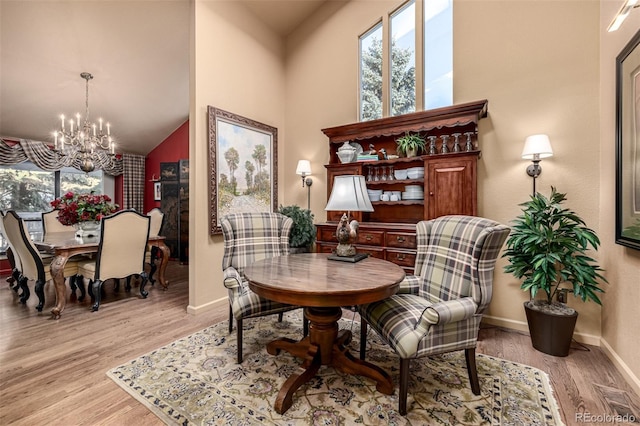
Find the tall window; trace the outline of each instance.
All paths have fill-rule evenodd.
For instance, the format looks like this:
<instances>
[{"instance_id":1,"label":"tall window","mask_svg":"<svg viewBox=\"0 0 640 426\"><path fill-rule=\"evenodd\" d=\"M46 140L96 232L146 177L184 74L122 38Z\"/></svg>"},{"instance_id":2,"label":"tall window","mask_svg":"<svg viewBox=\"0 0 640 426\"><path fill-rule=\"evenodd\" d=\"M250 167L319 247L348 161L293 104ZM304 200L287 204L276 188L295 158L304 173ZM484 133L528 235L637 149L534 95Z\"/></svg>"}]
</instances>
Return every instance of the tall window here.
<instances>
[{"instance_id":1,"label":"tall window","mask_svg":"<svg viewBox=\"0 0 640 426\"><path fill-rule=\"evenodd\" d=\"M416 41L415 22L415 2L412 0L396 12L392 14L390 19L391 31L391 83L390 87L391 115L399 115L415 111L416 107L415 52Z\"/></svg>"},{"instance_id":2,"label":"tall window","mask_svg":"<svg viewBox=\"0 0 640 426\"><path fill-rule=\"evenodd\" d=\"M360 120L364 121L392 115L399 115L422 109L429 109L451 105L453 101L453 25L452 14L453 0L409 0L393 11L387 16L383 16L380 22L359 37L360 49Z\"/></svg>"},{"instance_id":3,"label":"tall window","mask_svg":"<svg viewBox=\"0 0 640 426\"><path fill-rule=\"evenodd\" d=\"M452 105L453 101L453 11L452 0L427 0L424 4L424 62L428 65L424 67L424 108L429 109Z\"/></svg>"},{"instance_id":4,"label":"tall window","mask_svg":"<svg viewBox=\"0 0 640 426\"><path fill-rule=\"evenodd\" d=\"M370 120L382 117L382 56L383 52L382 41L382 21L360 37L360 91L361 95L360 112L361 120Z\"/></svg>"}]
</instances>

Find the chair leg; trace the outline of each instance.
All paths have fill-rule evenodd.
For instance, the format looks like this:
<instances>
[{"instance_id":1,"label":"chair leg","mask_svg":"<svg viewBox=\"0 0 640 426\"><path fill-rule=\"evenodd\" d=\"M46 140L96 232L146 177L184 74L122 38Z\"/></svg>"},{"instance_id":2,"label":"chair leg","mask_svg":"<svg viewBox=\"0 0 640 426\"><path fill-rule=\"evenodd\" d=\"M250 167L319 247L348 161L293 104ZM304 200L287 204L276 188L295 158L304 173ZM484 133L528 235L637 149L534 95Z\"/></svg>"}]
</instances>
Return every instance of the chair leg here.
<instances>
[{"instance_id":1,"label":"chair leg","mask_svg":"<svg viewBox=\"0 0 640 426\"><path fill-rule=\"evenodd\" d=\"M28 287L28 280L25 276L20 276L18 283L19 288L23 290L20 294L20 303L25 304L27 304L26 303L30 296L30 291Z\"/></svg>"},{"instance_id":2,"label":"chair leg","mask_svg":"<svg viewBox=\"0 0 640 426\"><path fill-rule=\"evenodd\" d=\"M237 364L241 364L243 359L242 348L242 336L243 326L242 319L238 319L236 322L237 330Z\"/></svg>"},{"instance_id":3,"label":"chair leg","mask_svg":"<svg viewBox=\"0 0 640 426\"><path fill-rule=\"evenodd\" d=\"M101 299L101 293L103 281L99 279L93 282L92 286L92 290L94 302L91 308L92 312L98 311Z\"/></svg>"},{"instance_id":4,"label":"chair leg","mask_svg":"<svg viewBox=\"0 0 640 426\"><path fill-rule=\"evenodd\" d=\"M471 348L469 349L465 349L465 355L467 367L468 374L472 391L476 395L480 395L480 388L476 365L475 348Z\"/></svg>"},{"instance_id":5,"label":"chair leg","mask_svg":"<svg viewBox=\"0 0 640 426\"><path fill-rule=\"evenodd\" d=\"M15 292L17 293L20 288L20 282L19 284L21 272L20 274L20 271L14 268L12 271L11 278L13 278L13 281L11 289Z\"/></svg>"},{"instance_id":6,"label":"chair leg","mask_svg":"<svg viewBox=\"0 0 640 426\"><path fill-rule=\"evenodd\" d=\"M70 278L74 280L75 284L80 291L80 295L77 300L81 302L85 299L86 295L86 292L84 282L84 277L81 275L76 275Z\"/></svg>"},{"instance_id":7,"label":"chair leg","mask_svg":"<svg viewBox=\"0 0 640 426\"><path fill-rule=\"evenodd\" d=\"M147 298L148 294L148 293L144 288L148 281L148 277L145 271L142 271L140 274L142 281L140 285L140 293L143 298ZM131 277L126 278L129 280L130 278ZM126 284L129 285L129 284L130 283Z\"/></svg>"},{"instance_id":8,"label":"chair leg","mask_svg":"<svg viewBox=\"0 0 640 426\"><path fill-rule=\"evenodd\" d=\"M283 312L280 312L278 315L278 322L282 322L283 320Z\"/></svg>"},{"instance_id":9,"label":"chair leg","mask_svg":"<svg viewBox=\"0 0 640 426\"><path fill-rule=\"evenodd\" d=\"M408 389L409 375L410 359L400 358L400 376L399 399L399 413L403 416L407 414L407 397Z\"/></svg>"},{"instance_id":10,"label":"chair leg","mask_svg":"<svg viewBox=\"0 0 640 426\"><path fill-rule=\"evenodd\" d=\"M360 358L361 360L365 360L366 348L366 344L368 324L363 320L361 318L360 329Z\"/></svg>"},{"instance_id":11,"label":"chair leg","mask_svg":"<svg viewBox=\"0 0 640 426\"><path fill-rule=\"evenodd\" d=\"M37 307L36 305L36 309L38 312L42 312L45 300L44 290L44 286L45 282L42 280L38 280L35 284L35 291L39 301Z\"/></svg>"},{"instance_id":12,"label":"chair leg","mask_svg":"<svg viewBox=\"0 0 640 426\"><path fill-rule=\"evenodd\" d=\"M229 306L229 334L232 332L233 328L233 314L231 304Z\"/></svg>"}]
</instances>

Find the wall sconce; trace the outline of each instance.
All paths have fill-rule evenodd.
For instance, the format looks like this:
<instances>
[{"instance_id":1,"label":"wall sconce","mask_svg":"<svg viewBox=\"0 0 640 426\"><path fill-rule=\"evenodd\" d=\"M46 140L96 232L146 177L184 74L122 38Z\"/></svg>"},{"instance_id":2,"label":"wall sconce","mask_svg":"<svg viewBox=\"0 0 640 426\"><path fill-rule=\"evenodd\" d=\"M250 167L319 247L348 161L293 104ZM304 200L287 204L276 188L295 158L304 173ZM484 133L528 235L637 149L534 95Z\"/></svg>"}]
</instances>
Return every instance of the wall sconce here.
<instances>
[{"instance_id":1,"label":"wall sconce","mask_svg":"<svg viewBox=\"0 0 640 426\"><path fill-rule=\"evenodd\" d=\"M525 159L531 160L533 164L529 165L526 170L527 174L533 178L533 197L536 193L536 178L540 175L542 170L539 164L541 159L553 156L553 152L551 146L550 141L548 136L544 134L537 134L526 137L525 144L521 157Z\"/></svg>"},{"instance_id":2,"label":"wall sconce","mask_svg":"<svg viewBox=\"0 0 640 426\"><path fill-rule=\"evenodd\" d=\"M326 211L346 211L339 222L336 231L336 237L339 243L334 253L328 257L331 260L335 260L351 262L357 262L367 257L367 253L356 253L355 247L352 246L351 241L356 241L359 224L355 219L349 222L350 212L354 211L373 212L374 210L368 195L365 179L363 175L343 175L334 177L334 182L329 200L325 208Z\"/></svg>"},{"instance_id":3,"label":"wall sconce","mask_svg":"<svg viewBox=\"0 0 640 426\"><path fill-rule=\"evenodd\" d=\"M303 189L306 186L308 190L308 210L310 210L310 187L314 181L309 177L311 174L311 168L309 160L299 160L297 165L296 172L297 175L301 175L302 179L302 185Z\"/></svg>"}]
</instances>

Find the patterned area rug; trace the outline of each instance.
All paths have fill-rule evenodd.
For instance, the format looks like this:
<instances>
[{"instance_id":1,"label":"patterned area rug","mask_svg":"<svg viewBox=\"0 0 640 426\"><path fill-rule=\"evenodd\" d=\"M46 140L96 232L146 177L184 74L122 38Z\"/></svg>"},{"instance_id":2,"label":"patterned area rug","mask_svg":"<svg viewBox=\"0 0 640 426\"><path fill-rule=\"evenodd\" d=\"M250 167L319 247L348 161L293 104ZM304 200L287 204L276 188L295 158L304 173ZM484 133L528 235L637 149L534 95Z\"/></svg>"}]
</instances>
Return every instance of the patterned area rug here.
<instances>
[{"instance_id":1,"label":"patterned area rug","mask_svg":"<svg viewBox=\"0 0 640 426\"><path fill-rule=\"evenodd\" d=\"M470 390L463 351L412 362L406 418L397 413L398 357L372 332L368 337L371 347L367 352L367 360L380 366L390 373L396 386L395 395L387 396L376 391L374 382L359 376L344 375L329 367L321 367L318 376L297 390L292 407L282 416L272 409L276 396L284 381L294 372L300 372L298 360L283 351L277 356L268 355L265 345L278 337L302 338L301 313L297 311L286 314L283 322L278 324L276 316L245 320L243 364L236 364L236 333L229 334L226 321L207 328L109 371L107 375L151 410L167 424L200 425L447 425L562 425L561 419L546 373L528 366L480 354L476 357L482 395L476 396ZM349 345L351 354L358 355L359 323L342 318L339 326L353 331L353 340Z\"/></svg>"}]
</instances>

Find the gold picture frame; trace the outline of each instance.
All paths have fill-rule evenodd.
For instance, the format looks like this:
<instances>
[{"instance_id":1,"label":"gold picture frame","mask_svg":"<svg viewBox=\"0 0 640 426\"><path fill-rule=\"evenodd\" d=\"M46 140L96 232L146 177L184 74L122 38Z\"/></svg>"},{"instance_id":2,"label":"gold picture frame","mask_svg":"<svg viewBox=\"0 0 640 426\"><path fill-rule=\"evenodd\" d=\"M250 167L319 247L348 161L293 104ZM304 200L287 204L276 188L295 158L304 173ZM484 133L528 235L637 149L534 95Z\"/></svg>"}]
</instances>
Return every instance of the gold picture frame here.
<instances>
[{"instance_id":1,"label":"gold picture frame","mask_svg":"<svg viewBox=\"0 0 640 426\"><path fill-rule=\"evenodd\" d=\"M208 106L209 162L210 235L221 234L220 219L227 214L245 212L273 212L277 210L277 128L253 120L212 106Z\"/></svg>"}]
</instances>

